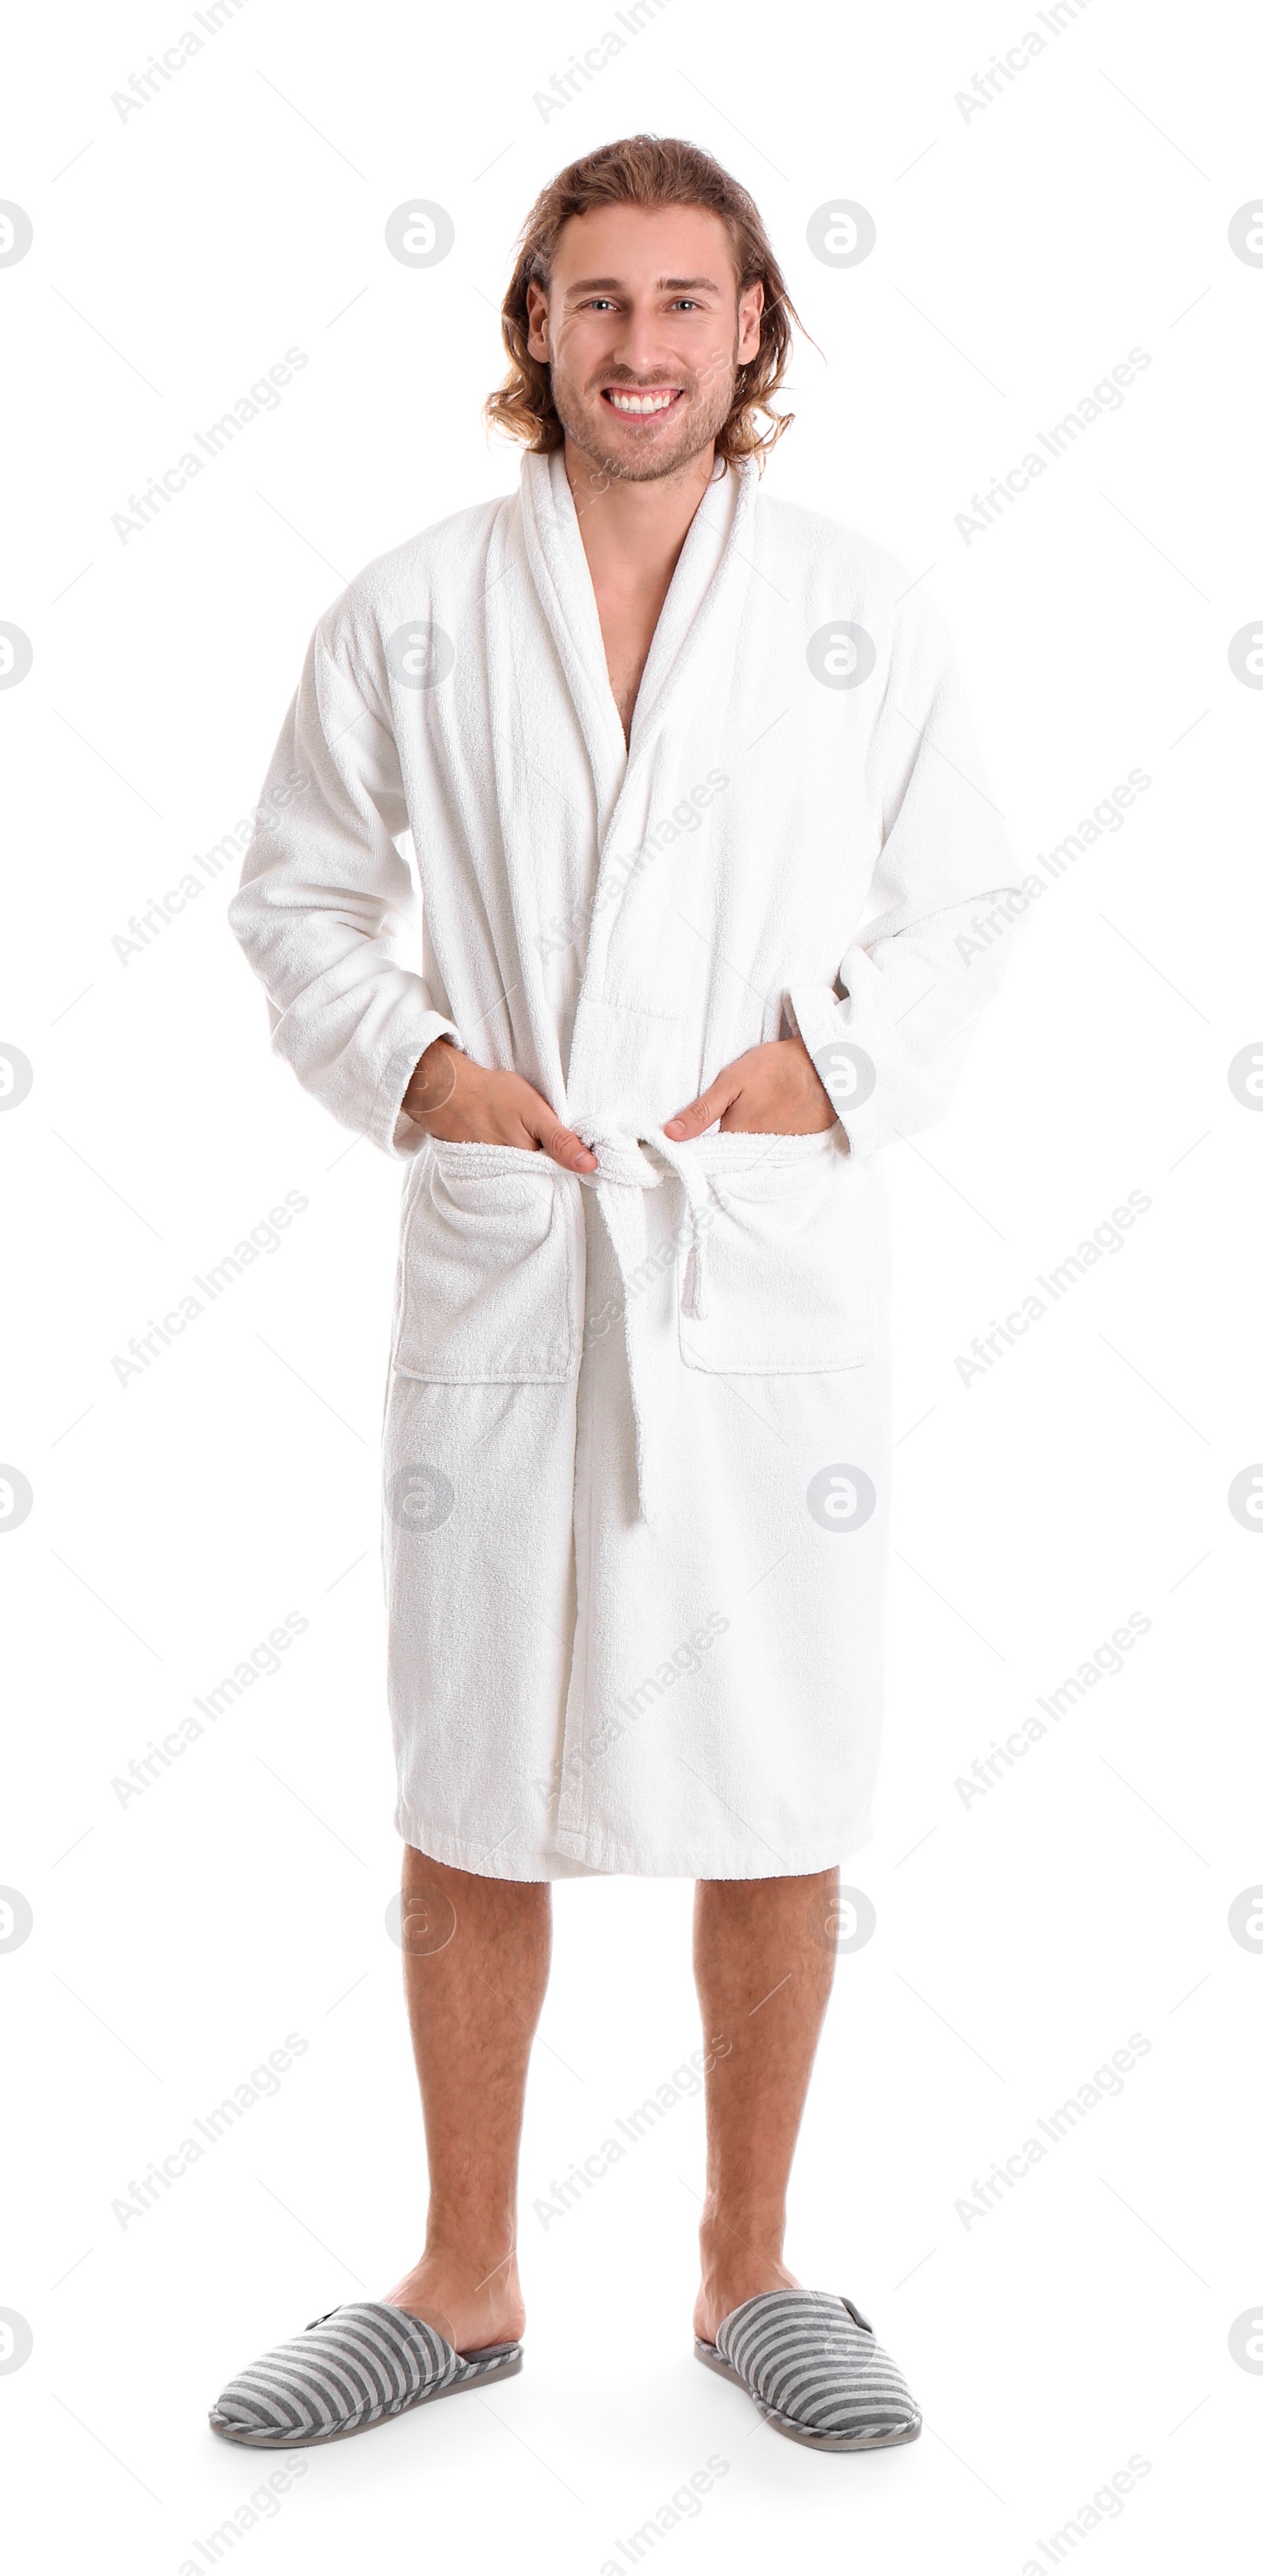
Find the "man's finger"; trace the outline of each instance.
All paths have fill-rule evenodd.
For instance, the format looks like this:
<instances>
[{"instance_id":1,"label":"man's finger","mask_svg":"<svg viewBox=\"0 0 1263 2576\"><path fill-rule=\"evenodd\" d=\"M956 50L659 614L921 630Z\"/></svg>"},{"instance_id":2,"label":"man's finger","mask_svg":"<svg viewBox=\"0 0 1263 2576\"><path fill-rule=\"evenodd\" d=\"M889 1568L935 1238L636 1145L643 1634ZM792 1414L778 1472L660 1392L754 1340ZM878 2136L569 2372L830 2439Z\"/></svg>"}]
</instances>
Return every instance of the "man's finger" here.
<instances>
[{"instance_id":1,"label":"man's finger","mask_svg":"<svg viewBox=\"0 0 1263 2576\"><path fill-rule=\"evenodd\" d=\"M585 1173L597 1168L597 1158L578 1136L563 1126L544 1097L524 1080L516 1085L516 1110L526 1131L550 1158L563 1168Z\"/></svg>"},{"instance_id":2,"label":"man's finger","mask_svg":"<svg viewBox=\"0 0 1263 2576\"><path fill-rule=\"evenodd\" d=\"M562 1167L570 1170L587 1172L597 1168L597 1158L578 1136L565 1128L550 1116L540 1121L534 1132L545 1153Z\"/></svg>"},{"instance_id":3,"label":"man's finger","mask_svg":"<svg viewBox=\"0 0 1263 2576\"><path fill-rule=\"evenodd\" d=\"M699 1098L664 1124L664 1133L678 1141L686 1140L701 1133L723 1114L738 1096L740 1087L724 1076L719 1076Z\"/></svg>"},{"instance_id":4,"label":"man's finger","mask_svg":"<svg viewBox=\"0 0 1263 2576\"><path fill-rule=\"evenodd\" d=\"M552 1159L564 1167L576 1171L589 1172L598 1168L598 1158L578 1136L563 1128L554 1128L543 1140L544 1149Z\"/></svg>"}]
</instances>

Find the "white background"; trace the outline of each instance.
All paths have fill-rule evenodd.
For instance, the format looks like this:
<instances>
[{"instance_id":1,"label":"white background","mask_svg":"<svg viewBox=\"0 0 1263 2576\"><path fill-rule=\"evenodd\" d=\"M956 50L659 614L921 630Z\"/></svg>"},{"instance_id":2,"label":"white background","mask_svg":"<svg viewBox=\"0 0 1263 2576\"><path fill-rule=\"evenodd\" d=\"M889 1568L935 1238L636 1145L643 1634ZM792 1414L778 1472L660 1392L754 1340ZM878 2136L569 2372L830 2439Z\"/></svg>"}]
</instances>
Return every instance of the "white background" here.
<instances>
[{"instance_id":1,"label":"white background","mask_svg":"<svg viewBox=\"0 0 1263 2576\"><path fill-rule=\"evenodd\" d=\"M1227 224L1259 182L1257 37L1246 16L1094 1L970 118L955 96L1038 21L1023 5L730 15L673 0L574 101L544 118L534 94L615 22L608 7L340 10L253 0L142 110L121 119L110 96L195 20L181 0L14 23L0 192L30 212L34 246L1 276L9 527L0 614L32 639L31 674L0 698L12 858L0 1036L30 1058L34 1088L0 1123L9 1245L1 1454L31 1481L34 1509L0 1544L15 1682L3 1879L34 1909L31 1936L0 1957L10 2030L2 2306L30 2322L32 2354L0 2387L18 2471L7 2487L11 2563L177 2574L270 2467L210 2438L204 2412L231 2371L341 2298L380 2294L420 2250L424 2155L387 1905L396 1883L375 1480L400 1171L331 1125L267 1051L264 1005L222 920L232 873L124 965L112 940L253 805L316 616L366 559L516 477L480 429L514 231L561 162L641 127L706 144L755 192L808 331L768 488L860 526L926 579L958 641L996 798L1025 869L1138 766L1153 785L1038 906L946 1122L889 1155L900 1251L897 1514L880 1836L847 1872L877 1907L875 1937L842 1959L797 2169L788 2260L862 2304L924 2404L922 2441L865 2459L811 2458L690 2357L701 2106L685 2102L570 2214L544 2229L531 2205L699 2044L684 1882L561 1885L555 1969L532 2078L522 2165L527 2367L518 2381L317 2455L276 2512L218 2547L252 2569L601 2567L712 2453L730 2465L699 2513L643 2547L674 2570L844 2557L874 2576L1020 2570L1134 2453L1150 2465L1120 2512L1061 2548L1117 2572L1229 2561L1263 2400L1228 2331L1262 2296L1253 2051L1263 1964L1229 1933L1229 1904L1263 1872L1250 1610L1263 1554L1225 1496L1263 1446L1256 1347L1260 1118L1232 1096L1227 1065L1262 1032L1253 783L1263 696L1232 675L1228 641L1258 617L1259 269L1232 255ZM126 545L110 520L292 345L310 361L271 411ZM967 544L954 519L1134 346L1152 358L1131 388L996 524ZM278 2090L125 2229L110 2204L294 2031L309 2044ZM310 1622L282 1665L126 1806L110 1785L291 1610ZM137 1380L110 1362L291 1189L310 1203L285 1236ZM1153 1622L1125 1665L968 1806L954 1783L1134 1611ZM1134 1190L1153 1205L1017 1346L966 1385L954 1363ZM982 2219L955 2206L1135 2032L1152 2043L1130 2076ZM382 230L410 190L451 210L456 247L430 271L392 260ZM851 271L815 259L805 227L833 190L872 209L877 247Z\"/></svg>"}]
</instances>

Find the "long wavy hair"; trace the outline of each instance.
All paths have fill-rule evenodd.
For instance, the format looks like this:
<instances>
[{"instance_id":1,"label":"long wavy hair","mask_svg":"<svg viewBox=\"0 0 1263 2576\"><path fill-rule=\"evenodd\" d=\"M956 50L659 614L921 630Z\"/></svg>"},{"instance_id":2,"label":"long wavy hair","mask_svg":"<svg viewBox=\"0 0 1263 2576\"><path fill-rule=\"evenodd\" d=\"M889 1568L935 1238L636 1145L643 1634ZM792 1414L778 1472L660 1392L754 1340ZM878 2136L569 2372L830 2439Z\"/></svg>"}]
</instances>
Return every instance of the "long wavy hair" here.
<instances>
[{"instance_id":1,"label":"long wavy hair","mask_svg":"<svg viewBox=\"0 0 1263 2576\"><path fill-rule=\"evenodd\" d=\"M484 419L539 455L562 448L564 435L552 398L549 365L528 352L527 286L534 281L547 293L558 234L569 219L603 205L689 205L714 213L724 221L732 248L739 295L760 279L765 287L760 339L756 357L737 369L731 410L715 441L716 455L727 462L753 455L762 461L795 417L775 410L771 401L783 380L792 349L791 324L802 330L758 211L747 191L707 152L687 142L642 134L603 146L568 166L541 192L521 231L513 274L502 305L502 335L510 363L503 383L484 402Z\"/></svg>"}]
</instances>

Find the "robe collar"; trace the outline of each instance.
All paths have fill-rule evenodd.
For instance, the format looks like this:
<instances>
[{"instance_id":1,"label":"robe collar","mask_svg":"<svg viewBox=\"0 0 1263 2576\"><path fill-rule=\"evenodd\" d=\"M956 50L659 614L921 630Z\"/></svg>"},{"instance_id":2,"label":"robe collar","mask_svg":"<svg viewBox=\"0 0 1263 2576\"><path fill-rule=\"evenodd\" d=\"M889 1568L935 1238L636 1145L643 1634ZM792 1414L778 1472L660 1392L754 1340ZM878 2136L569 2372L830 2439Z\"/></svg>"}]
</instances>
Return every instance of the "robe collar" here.
<instances>
[{"instance_id":1,"label":"robe collar","mask_svg":"<svg viewBox=\"0 0 1263 2576\"><path fill-rule=\"evenodd\" d=\"M561 451L549 456L526 455L521 466L521 511L527 563L576 710L604 813L608 816L632 774L661 733L702 635L721 614L735 560L748 563L753 550L752 519L759 481L756 461L747 458L715 478L691 522L654 634L636 701L628 744L610 686L594 590Z\"/></svg>"}]
</instances>

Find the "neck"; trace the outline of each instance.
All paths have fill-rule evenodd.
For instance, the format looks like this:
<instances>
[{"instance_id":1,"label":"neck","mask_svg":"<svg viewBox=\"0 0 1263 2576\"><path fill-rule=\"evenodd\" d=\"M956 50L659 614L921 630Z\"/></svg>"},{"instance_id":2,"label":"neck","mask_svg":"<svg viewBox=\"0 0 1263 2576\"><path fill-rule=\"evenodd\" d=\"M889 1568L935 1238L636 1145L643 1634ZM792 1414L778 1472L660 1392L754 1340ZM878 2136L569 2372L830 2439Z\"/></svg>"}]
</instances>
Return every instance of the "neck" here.
<instances>
[{"instance_id":1,"label":"neck","mask_svg":"<svg viewBox=\"0 0 1263 2576\"><path fill-rule=\"evenodd\" d=\"M601 581L636 587L669 581L691 524L714 474L713 442L674 472L652 480L634 481L612 478L567 436L563 459L589 567L598 589Z\"/></svg>"}]
</instances>

